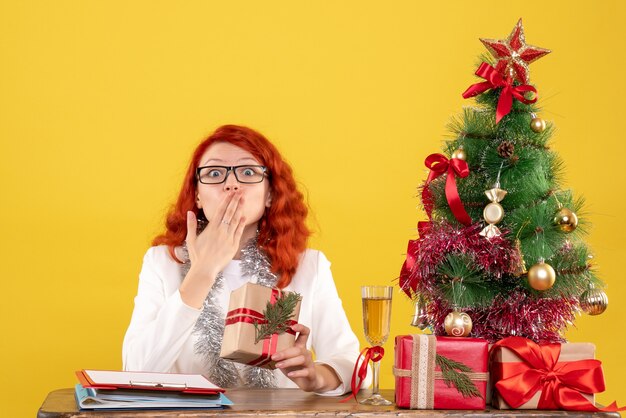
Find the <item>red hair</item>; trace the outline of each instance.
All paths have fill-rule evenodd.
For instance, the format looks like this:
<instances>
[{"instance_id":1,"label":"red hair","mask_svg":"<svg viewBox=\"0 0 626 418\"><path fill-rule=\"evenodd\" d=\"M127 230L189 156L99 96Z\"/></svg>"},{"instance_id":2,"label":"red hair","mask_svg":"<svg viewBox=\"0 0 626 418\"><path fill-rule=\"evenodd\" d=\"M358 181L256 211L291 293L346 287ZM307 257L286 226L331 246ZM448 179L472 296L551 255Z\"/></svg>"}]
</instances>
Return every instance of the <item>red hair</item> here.
<instances>
[{"instance_id":1,"label":"red hair","mask_svg":"<svg viewBox=\"0 0 626 418\"><path fill-rule=\"evenodd\" d=\"M297 268L300 254L306 249L307 240L310 234L305 222L308 211L302 195L298 190L291 168L282 158L276 147L261 134L247 127L232 125L224 125L197 146L194 152L188 168L176 203L170 210L166 218L166 231L154 238L152 245L168 245L170 254L177 262L181 262L175 255L175 247L182 245L186 237L186 211L194 211L198 217L200 210L196 206L195 201L197 188L196 169L199 165L202 156L211 145L217 142L226 142L241 148L252 154L260 163L268 168L272 203L259 222L258 244L266 253L270 259L272 271L279 276L278 287L283 288L289 284Z\"/></svg>"}]
</instances>

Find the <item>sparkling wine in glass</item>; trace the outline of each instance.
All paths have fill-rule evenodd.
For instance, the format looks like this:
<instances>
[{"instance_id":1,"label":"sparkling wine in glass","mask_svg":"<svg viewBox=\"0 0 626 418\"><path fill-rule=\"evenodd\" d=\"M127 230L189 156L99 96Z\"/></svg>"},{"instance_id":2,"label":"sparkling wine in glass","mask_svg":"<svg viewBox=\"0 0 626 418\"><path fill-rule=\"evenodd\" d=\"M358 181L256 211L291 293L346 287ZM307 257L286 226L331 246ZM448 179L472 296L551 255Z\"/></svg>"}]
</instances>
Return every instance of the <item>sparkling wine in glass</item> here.
<instances>
[{"instance_id":1,"label":"sparkling wine in glass","mask_svg":"<svg viewBox=\"0 0 626 418\"><path fill-rule=\"evenodd\" d=\"M392 293L393 287L389 286L362 286L363 319L365 336L368 342L373 346L382 346L386 341L390 332L391 311ZM380 361L373 363L373 389L370 397L360 401L361 404L378 405L390 405L393 403L383 398L379 393L379 375Z\"/></svg>"}]
</instances>

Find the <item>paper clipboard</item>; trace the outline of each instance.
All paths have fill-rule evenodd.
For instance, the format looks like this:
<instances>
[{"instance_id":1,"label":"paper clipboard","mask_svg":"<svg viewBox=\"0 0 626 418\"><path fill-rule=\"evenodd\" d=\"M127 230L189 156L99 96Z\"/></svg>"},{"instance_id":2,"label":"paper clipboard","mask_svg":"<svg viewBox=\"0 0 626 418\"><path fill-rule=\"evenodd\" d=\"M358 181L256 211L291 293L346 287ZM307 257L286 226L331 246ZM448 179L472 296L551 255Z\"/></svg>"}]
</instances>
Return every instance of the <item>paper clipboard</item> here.
<instances>
[{"instance_id":1,"label":"paper clipboard","mask_svg":"<svg viewBox=\"0 0 626 418\"><path fill-rule=\"evenodd\" d=\"M83 387L88 388L107 390L124 389L130 389L162 391L202 394L215 394L224 392L225 390L215 385L203 376L198 374L188 374L141 372L114 371L85 369L76 372L76 376Z\"/></svg>"}]
</instances>

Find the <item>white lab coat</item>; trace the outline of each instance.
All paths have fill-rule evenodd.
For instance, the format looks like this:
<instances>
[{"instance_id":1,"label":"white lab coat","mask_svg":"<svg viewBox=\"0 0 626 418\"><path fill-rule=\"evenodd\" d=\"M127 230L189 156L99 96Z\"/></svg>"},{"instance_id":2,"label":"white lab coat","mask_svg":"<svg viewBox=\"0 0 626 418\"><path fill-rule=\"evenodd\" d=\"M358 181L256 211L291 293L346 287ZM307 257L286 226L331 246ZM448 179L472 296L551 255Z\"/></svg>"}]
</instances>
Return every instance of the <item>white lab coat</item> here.
<instances>
[{"instance_id":1,"label":"white lab coat","mask_svg":"<svg viewBox=\"0 0 626 418\"><path fill-rule=\"evenodd\" d=\"M192 331L201 311L185 304L182 300L178 289L182 281L180 264L174 261L169 254L166 246L161 245L149 249L144 257L133 314L123 342L123 366L124 370L185 373L205 373L202 356L193 351L197 337ZM330 263L321 251L307 250L301 255L298 268L290 284L284 290L298 292L302 297L301 308L298 322L310 328L311 332L306 347L314 352L316 363L323 363L333 368L342 382L338 388L323 394L328 395L339 395L349 391L352 373L359 353L359 343L349 324L330 271ZM224 286L218 297L223 312L227 312L230 293L250 280L242 275L239 260L232 260L224 270ZM298 387L279 370L274 370L278 387L291 388ZM371 380L369 375L363 387L367 387Z\"/></svg>"}]
</instances>

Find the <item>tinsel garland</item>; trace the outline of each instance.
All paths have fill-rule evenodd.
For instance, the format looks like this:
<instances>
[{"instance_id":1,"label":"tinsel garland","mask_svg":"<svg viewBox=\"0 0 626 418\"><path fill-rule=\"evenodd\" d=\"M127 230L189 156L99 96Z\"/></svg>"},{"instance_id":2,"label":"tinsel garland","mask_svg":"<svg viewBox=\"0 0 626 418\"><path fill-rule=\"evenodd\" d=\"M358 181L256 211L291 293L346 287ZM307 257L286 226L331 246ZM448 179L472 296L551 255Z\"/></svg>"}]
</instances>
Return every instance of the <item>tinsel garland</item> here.
<instances>
[{"instance_id":1,"label":"tinsel garland","mask_svg":"<svg viewBox=\"0 0 626 418\"><path fill-rule=\"evenodd\" d=\"M482 226L478 223L469 227L456 226L443 221L438 221L430 224L418 241L414 254L415 262L409 274L408 284L427 300L425 318L436 335L446 335L443 321L452 308L446 301L439 297L439 286L441 282L439 267L449 253L464 254L471 256L476 269L485 273L495 282L499 281L510 286L523 280L514 274L520 262L520 254L503 230L503 236L486 239L479 235ZM488 307L459 307L473 319L472 336L486 339L492 343L507 336L521 336L537 342L563 342L562 330L574 322L574 313L579 309L577 299L565 297L551 298L533 297L521 286L507 295L497 295Z\"/></svg>"},{"instance_id":2,"label":"tinsel garland","mask_svg":"<svg viewBox=\"0 0 626 418\"><path fill-rule=\"evenodd\" d=\"M456 226L444 221L437 222L431 222L427 232L418 241L417 251L413 254L415 262L409 274L408 284L419 294L431 294L436 291L438 280L438 267L449 253L465 254L471 255L477 267L483 270L495 280L499 280L508 274L512 274L520 262L520 254L506 237L506 231L500 236L488 240L479 235L483 225L478 223L468 227Z\"/></svg>"},{"instance_id":3,"label":"tinsel garland","mask_svg":"<svg viewBox=\"0 0 626 418\"><path fill-rule=\"evenodd\" d=\"M497 295L491 306L483 308L462 310L472 318L472 331L471 336L485 339L492 343L509 336L518 336L530 339L537 342L565 342L561 331L574 322L574 313L579 309L577 300L573 298L535 298L530 296L522 288L505 295ZM427 308L428 321L433 325L433 333L437 335L446 335L444 327L444 320L450 308L444 305L440 299L430 302Z\"/></svg>"},{"instance_id":4,"label":"tinsel garland","mask_svg":"<svg viewBox=\"0 0 626 418\"><path fill-rule=\"evenodd\" d=\"M276 381L273 371L257 367L242 365L236 366L234 362L220 358L220 354L224 330L224 322L225 314L221 309L219 301L224 285L224 278L222 273L220 272L204 302L201 314L197 320L193 331L197 336L195 347L195 352L203 356L205 363L205 374L210 381L223 388L236 387L276 387ZM256 283L269 287L274 287L278 280L277 276L271 272L269 258L257 247L257 240L255 236L241 249L241 273L253 283L256 277ZM181 277L185 277L191 265L186 245L183 245L184 259ZM237 368L241 369L242 379ZM199 227L199 233L204 228Z\"/></svg>"}]
</instances>

